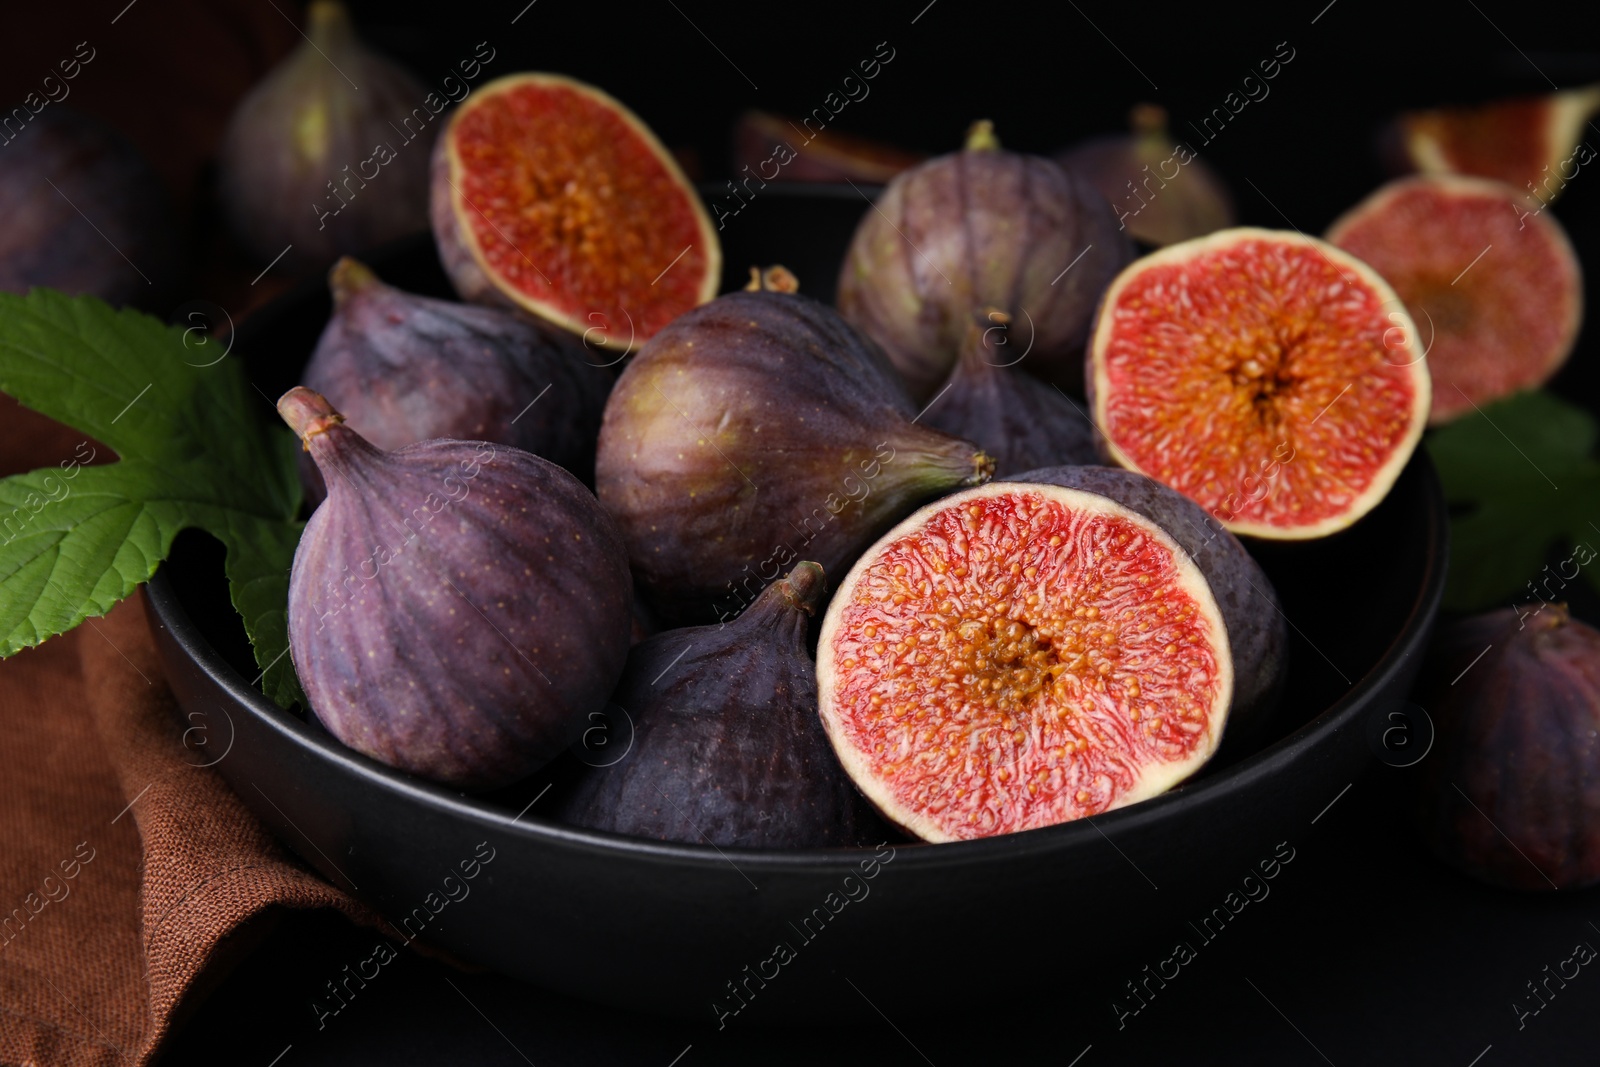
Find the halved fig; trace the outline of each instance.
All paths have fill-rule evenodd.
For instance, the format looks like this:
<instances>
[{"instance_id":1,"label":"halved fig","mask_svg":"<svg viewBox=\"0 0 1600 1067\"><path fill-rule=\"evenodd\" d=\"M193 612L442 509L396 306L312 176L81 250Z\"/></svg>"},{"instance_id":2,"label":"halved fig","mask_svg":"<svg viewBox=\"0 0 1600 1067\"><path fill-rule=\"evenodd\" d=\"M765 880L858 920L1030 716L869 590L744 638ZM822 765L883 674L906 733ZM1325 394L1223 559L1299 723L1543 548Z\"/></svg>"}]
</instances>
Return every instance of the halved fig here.
<instances>
[{"instance_id":1,"label":"halved fig","mask_svg":"<svg viewBox=\"0 0 1600 1067\"><path fill-rule=\"evenodd\" d=\"M489 82L461 103L434 148L431 217L444 266L464 300L516 307L585 335L586 341L620 351L632 350L681 313L714 297L720 280L721 254L715 231L699 197L670 154L637 116L603 91L557 74L523 73Z\"/></svg>"},{"instance_id":2,"label":"halved fig","mask_svg":"<svg viewBox=\"0 0 1600 1067\"><path fill-rule=\"evenodd\" d=\"M912 152L887 143L825 129L812 132L808 118L798 121L760 110L748 110L735 123L733 138L734 162L741 175L767 180L818 182L859 182L882 183L927 159L926 153ZM770 166L776 173L766 173Z\"/></svg>"},{"instance_id":3,"label":"halved fig","mask_svg":"<svg viewBox=\"0 0 1600 1067\"><path fill-rule=\"evenodd\" d=\"M1581 322L1583 291L1579 261L1562 227L1553 216L1528 207L1524 198L1507 185L1482 179L1446 175L1400 179L1384 186L1332 224L1326 238L1369 264L1391 283L1420 329L1433 385L1430 424L1439 424L1520 390L1537 387L1554 375L1571 353Z\"/></svg>"},{"instance_id":4,"label":"halved fig","mask_svg":"<svg viewBox=\"0 0 1600 1067\"><path fill-rule=\"evenodd\" d=\"M1573 158L1587 147L1582 143L1585 124L1600 108L1600 85L1548 94L1495 101L1476 106L1439 108L1400 114L1389 133L1387 148L1397 153L1400 166L1425 174L1457 173L1494 179L1512 185L1525 200L1531 192L1542 203L1553 199L1574 175L1578 166L1593 158L1593 149L1586 151L1587 158Z\"/></svg>"},{"instance_id":5,"label":"halved fig","mask_svg":"<svg viewBox=\"0 0 1600 1067\"><path fill-rule=\"evenodd\" d=\"M1092 413L1111 459L1187 494L1234 533L1289 541L1323 536L1352 525L1381 501L1412 454L1426 422L1430 398L1428 372L1414 326L1398 296L1375 270L1332 245L1297 233L1238 227L1169 247L1136 261L1115 279L1104 297L1090 345L1087 375Z\"/></svg>"},{"instance_id":6,"label":"halved fig","mask_svg":"<svg viewBox=\"0 0 1600 1067\"><path fill-rule=\"evenodd\" d=\"M1020 831L1096 814L1159 794L1192 774L1214 753L1228 716L1235 681L1225 622L1205 576L1175 540L1153 521L1097 493L1046 484L990 483L930 504L897 526L863 556L843 581L825 617L817 650L821 718L845 771L886 817L925 841L949 841Z\"/></svg>"}]
</instances>

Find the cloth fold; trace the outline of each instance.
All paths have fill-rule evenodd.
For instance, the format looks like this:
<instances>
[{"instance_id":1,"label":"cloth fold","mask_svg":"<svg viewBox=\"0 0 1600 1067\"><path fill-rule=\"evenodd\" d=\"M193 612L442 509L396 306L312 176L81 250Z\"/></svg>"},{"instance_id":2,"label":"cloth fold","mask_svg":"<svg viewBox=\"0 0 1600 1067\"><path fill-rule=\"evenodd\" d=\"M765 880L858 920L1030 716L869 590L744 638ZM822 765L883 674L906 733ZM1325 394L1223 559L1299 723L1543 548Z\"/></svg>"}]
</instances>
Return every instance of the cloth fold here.
<instances>
[{"instance_id":1,"label":"cloth fold","mask_svg":"<svg viewBox=\"0 0 1600 1067\"><path fill-rule=\"evenodd\" d=\"M213 971L252 942L256 922L274 908L334 907L363 924L377 921L363 906L304 868L276 842L210 766L226 758L196 724L187 738L161 674L142 599L135 596L106 615L0 666L0 1064L129 1066L149 1062L190 992L207 985Z\"/></svg>"}]
</instances>

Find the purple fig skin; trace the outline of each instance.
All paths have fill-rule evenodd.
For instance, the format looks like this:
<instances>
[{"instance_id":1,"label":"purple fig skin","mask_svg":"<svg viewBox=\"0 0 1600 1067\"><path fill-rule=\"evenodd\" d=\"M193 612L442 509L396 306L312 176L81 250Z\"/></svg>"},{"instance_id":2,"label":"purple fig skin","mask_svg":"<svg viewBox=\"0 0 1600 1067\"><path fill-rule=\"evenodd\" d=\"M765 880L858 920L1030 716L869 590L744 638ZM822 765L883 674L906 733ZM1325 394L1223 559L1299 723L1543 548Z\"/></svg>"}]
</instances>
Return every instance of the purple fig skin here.
<instances>
[{"instance_id":1,"label":"purple fig skin","mask_svg":"<svg viewBox=\"0 0 1600 1067\"><path fill-rule=\"evenodd\" d=\"M1130 116L1131 133L1094 138L1057 155L1056 160L1069 171L1083 177L1106 198L1121 228L1139 241L1160 248L1235 225L1232 202L1224 182L1189 147L1176 144L1167 132L1165 111L1154 105L1139 105Z\"/></svg>"},{"instance_id":2,"label":"purple fig skin","mask_svg":"<svg viewBox=\"0 0 1600 1067\"><path fill-rule=\"evenodd\" d=\"M978 444L993 458L997 478L1039 468L1097 463L1096 430L1085 412L1057 388L1015 368L1005 317L996 311L972 322L958 362L945 386L935 396L919 422Z\"/></svg>"},{"instance_id":3,"label":"purple fig skin","mask_svg":"<svg viewBox=\"0 0 1600 1067\"><path fill-rule=\"evenodd\" d=\"M1419 782L1419 809L1424 837L1442 859L1474 878L1505 888L1536 891L1579 889L1600 883L1600 632L1571 617L1564 603L1508 608L1464 619L1438 634L1416 696L1433 720L1436 734Z\"/></svg>"},{"instance_id":4,"label":"purple fig skin","mask_svg":"<svg viewBox=\"0 0 1600 1067\"><path fill-rule=\"evenodd\" d=\"M487 789L509 784L535 771L573 741L590 713L602 710L626 657L631 616L630 584L624 548L608 516L576 478L544 459L505 445L435 439L385 453L352 431L322 396L298 386L279 400L279 412L304 442L326 477L330 495L307 523L292 566L288 608L291 657L312 707L327 730L346 745L395 768L460 789Z\"/></svg>"},{"instance_id":5,"label":"purple fig skin","mask_svg":"<svg viewBox=\"0 0 1600 1067\"><path fill-rule=\"evenodd\" d=\"M33 117L0 151L0 249L0 290L22 294L34 287L50 287L72 295L93 295L115 305L134 303L151 306L170 293L181 270L176 222L168 195L159 178L138 151L107 125L55 103Z\"/></svg>"},{"instance_id":6,"label":"purple fig skin","mask_svg":"<svg viewBox=\"0 0 1600 1067\"><path fill-rule=\"evenodd\" d=\"M1225 728L1229 739L1236 744L1256 738L1271 718L1287 680L1288 638L1286 622L1272 584L1242 543L1189 498L1137 472L1098 466L1066 466L1027 472L1003 480L1057 485L1103 495L1156 523L1188 554L1202 572L1223 615L1234 666L1234 699Z\"/></svg>"},{"instance_id":7,"label":"purple fig skin","mask_svg":"<svg viewBox=\"0 0 1600 1067\"><path fill-rule=\"evenodd\" d=\"M341 253L358 253L428 227L429 157L438 126L425 100L439 98L403 68L366 47L358 38L342 5L331 0L315 0L307 10L306 40L248 94L232 114L219 151L219 195L233 229L250 253L270 260L289 248L282 263L300 268L324 265Z\"/></svg>"},{"instance_id":8,"label":"purple fig skin","mask_svg":"<svg viewBox=\"0 0 1600 1067\"><path fill-rule=\"evenodd\" d=\"M1098 191L1050 160L1001 150L984 123L979 123L964 150L936 158L896 177L860 222L841 270L837 301L841 314L879 343L921 403L933 395L954 367L972 315L992 306L1011 317L1030 352L1020 366L1038 376L1076 388L1081 383L1082 356L1096 304L1113 277L1133 258L1133 247Z\"/></svg>"},{"instance_id":9,"label":"purple fig skin","mask_svg":"<svg viewBox=\"0 0 1600 1067\"><path fill-rule=\"evenodd\" d=\"M632 650L612 703L632 718L632 746L617 763L589 770L558 808L558 818L579 826L661 840L731 847L778 849L863 845L883 839L884 827L838 763L818 717L815 666L806 649L808 623L824 596L824 573L815 563L801 562L783 579L769 585L748 609L730 624L673 630L644 641Z\"/></svg>"},{"instance_id":10,"label":"purple fig skin","mask_svg":"<svg viewBox=\"0 0 1600 1067\"><path fill-rule=\"evenodd\" d=\"M593 483L594 446L612 377L610 372L586 362L580 342L501 311L412 295L384 284L365 266L346 256L329 271L335 309L304 372L303 384L328 398L345 416L347 425L380 449L393 450L424 439L451 438L511 445L555 462L589 485ZM309 494L320 500L323 486L313 464L303 464Z\"/></svg>"},{"instance_id":11,"label":"purple fig skin","mask_svg":"<svg viewBox=\"0 0 1600 1067\"><path fill-rule=\"evenodd\" d=\"M826 306L795 293L766 290L728 293L679 317L649 340L619 378L606 407L597 456L597 493L623 532L638 585L664 621L673 624L732 620L770 582L803 557L831 572L846 568L874 539L925 499L988 479L993 464L975 445L914 423L916 411L880 350Z\"/></svg>"}]
</instances>

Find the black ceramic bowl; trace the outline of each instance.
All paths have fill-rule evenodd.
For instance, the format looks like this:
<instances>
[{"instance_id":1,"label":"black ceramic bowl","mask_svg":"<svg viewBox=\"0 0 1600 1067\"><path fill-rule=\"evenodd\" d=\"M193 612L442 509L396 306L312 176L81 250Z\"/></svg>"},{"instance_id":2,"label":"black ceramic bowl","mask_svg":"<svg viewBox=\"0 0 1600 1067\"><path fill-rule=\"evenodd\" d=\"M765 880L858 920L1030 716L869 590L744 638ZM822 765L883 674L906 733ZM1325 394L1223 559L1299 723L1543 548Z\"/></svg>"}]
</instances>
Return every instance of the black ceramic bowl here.
<instances>
[{"instance_id":1,"label":"black ceramic bowl","mask_svg":"<svg viewBox=\"0 0 1600 1067\"><path fill-rule=\"evenodd\" d=\"M409 777L348 750L319 729L269 703L248 681L257 675L223 582L220 546L201 535L184 535L148 590L165 667L184 713L206 717L217 769L255 813L312 867L424 941L463 958L543 986L603 1002L706 1019L827 1021L874 1013L944 1012L953 998L983 997L1001 1010L1033 999L1086 1006L1109 1022L1106 1004L1182 938L1198 950L1227 916L1228 894L1293 854L1319 815L1373 757L1368 730L1404 703L1440 599L1447 555L1446 509L1430 466L1420 451L1385 502L1349 531L1312 543L1255 546L1279 592L1293 637L1289 691L1266 739L1256 751L1224 751L1200 776L1163 796L1091 819L967 844L892 844L879 851L752 852L650 842L565 827L541 817L542 792L561 776L558 768L493 797L473 797ZM751 205L724 233L731 283L752 263L785 262L824 298L863 203L850 198L772 195ZM248 320L235 349L269 397L290 386L330 311L324 287L311 283ZM449 293L429 243L419 239L373 259L381 276L408 289Z\"/></svg>"}]
</instances>

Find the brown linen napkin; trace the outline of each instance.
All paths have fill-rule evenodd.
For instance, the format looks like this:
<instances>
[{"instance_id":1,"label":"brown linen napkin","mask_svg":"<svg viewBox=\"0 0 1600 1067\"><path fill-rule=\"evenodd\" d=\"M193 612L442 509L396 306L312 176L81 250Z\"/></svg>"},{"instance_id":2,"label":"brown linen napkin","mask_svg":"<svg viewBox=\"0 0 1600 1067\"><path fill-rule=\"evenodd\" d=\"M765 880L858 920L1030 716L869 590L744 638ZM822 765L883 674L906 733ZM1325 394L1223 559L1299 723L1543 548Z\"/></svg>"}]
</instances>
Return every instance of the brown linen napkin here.
<instances>
[{"instance_id":1,"label":"brown linen napkin","mask_svg":"<svg viewBox=\"0 0 1600 1067\"><path fill-rule=\"evenodd\" d=\"M6 917L0 937L0 1062L7 1064L129 1065L147 1062L166 1033L184 995L226 948L229 935L270 907L336 907L358 921L374 922L364 908L293 861L211 768L203 749L186 748L138 597L105 616L0 666L0 908Z\"/></svg>"},{"instance_id":2,"label":"brown linen napkin","mask_svg":"<svg viewBox=\"0 0 1600 1067\"><path fill-rule=\"evenodd\" d=\"M358 921L374 922L364 908L293 861L206 763L215 757L185 746L138 597L113 612L0 666L0 906L6 917L0 943L0 1062L11 1064L129 1065L147 1062L166 1033L186 991L227 948L229 935L270 907L336 907Z\"/></svg>"}]
</instances>

